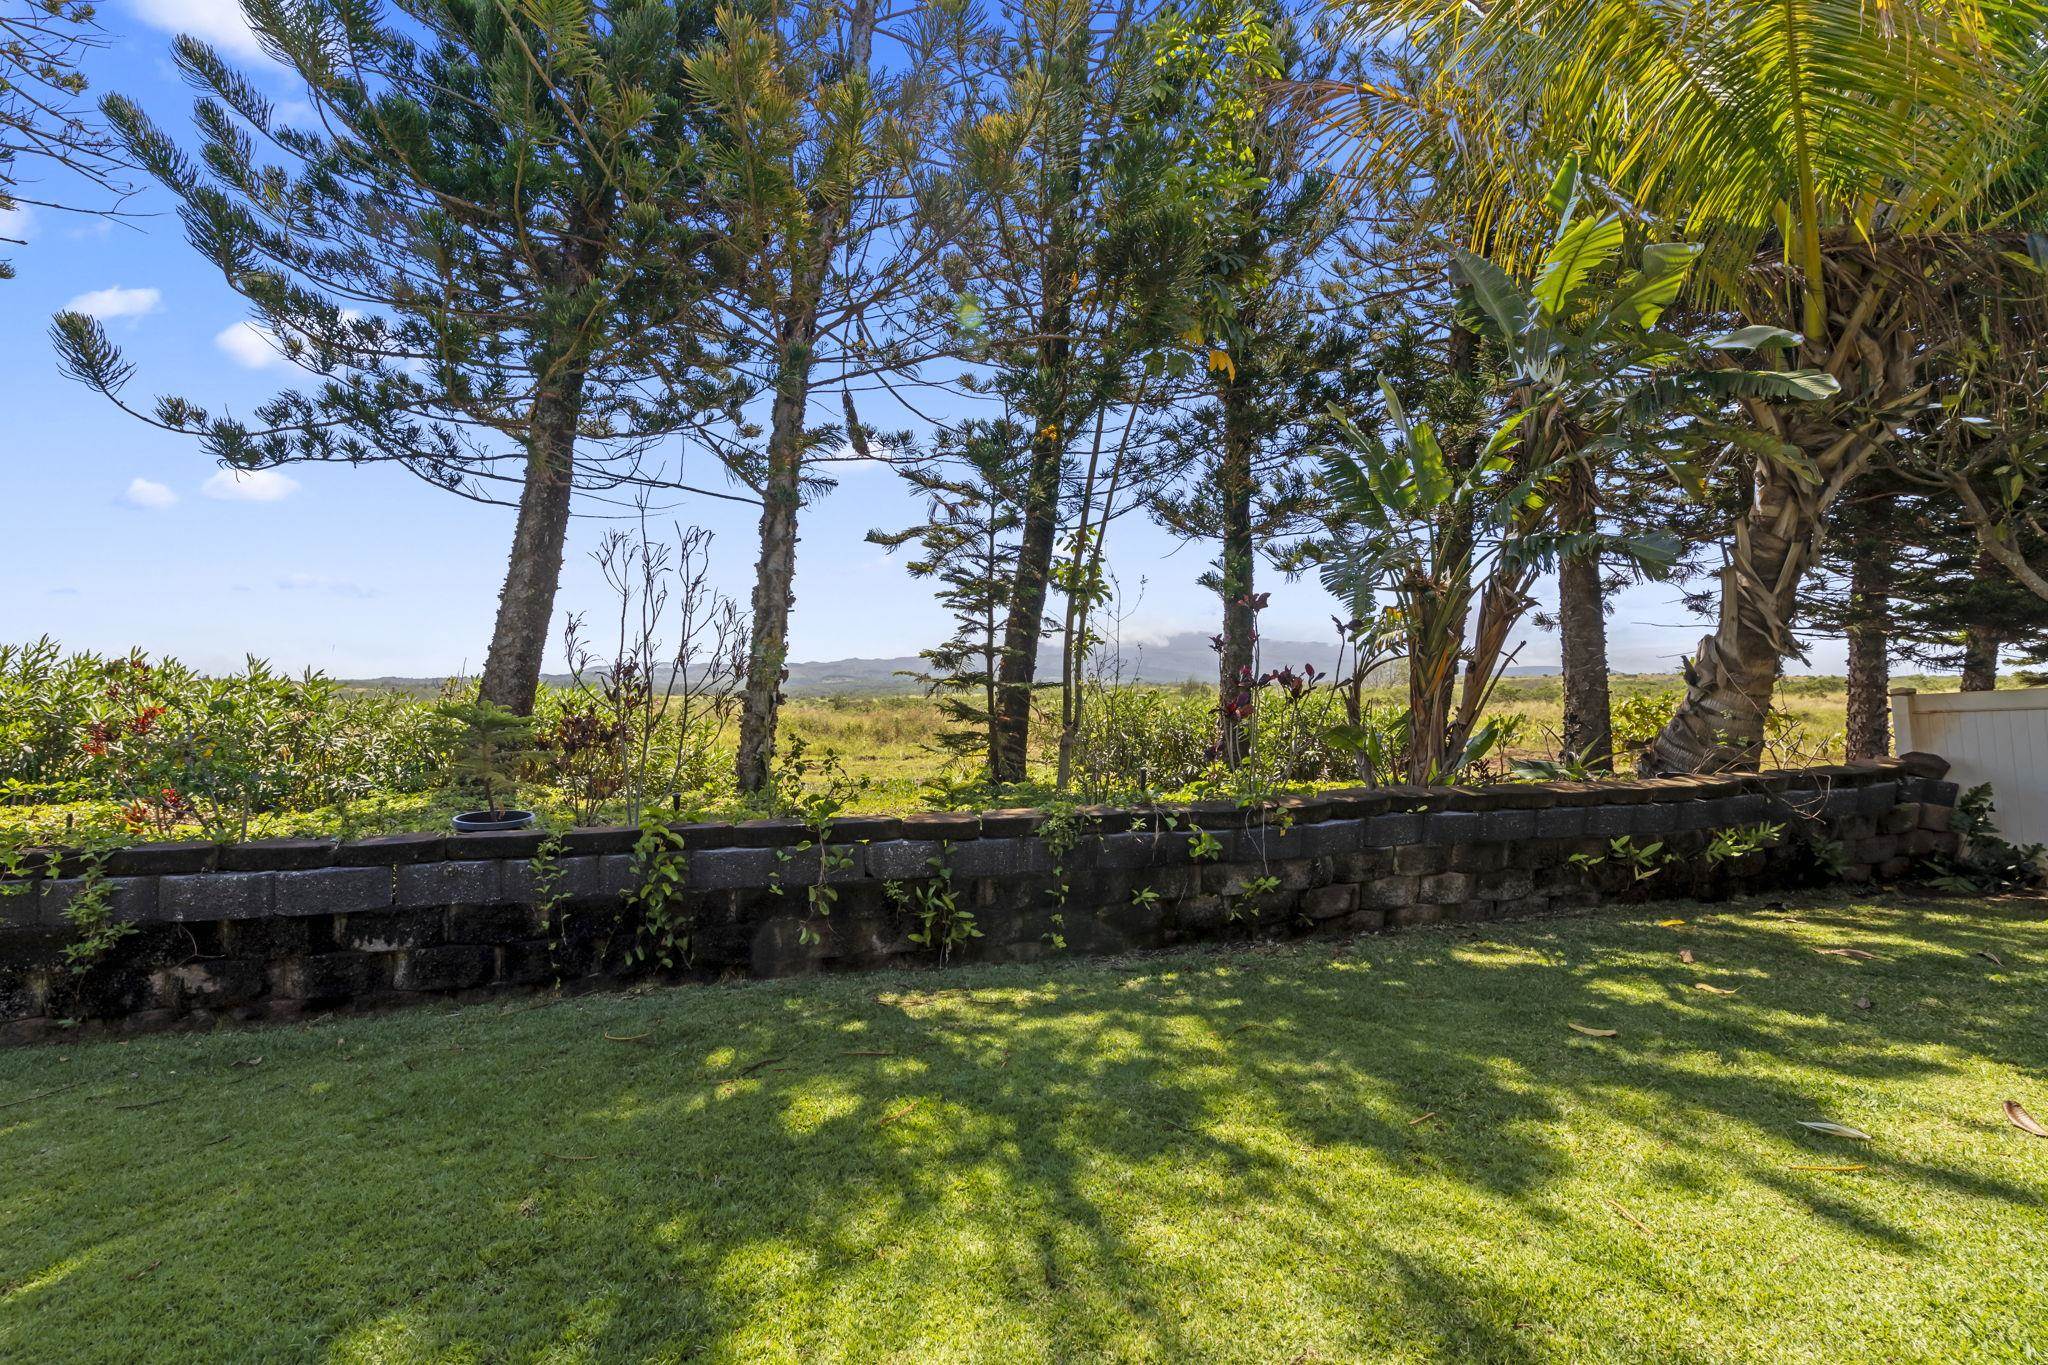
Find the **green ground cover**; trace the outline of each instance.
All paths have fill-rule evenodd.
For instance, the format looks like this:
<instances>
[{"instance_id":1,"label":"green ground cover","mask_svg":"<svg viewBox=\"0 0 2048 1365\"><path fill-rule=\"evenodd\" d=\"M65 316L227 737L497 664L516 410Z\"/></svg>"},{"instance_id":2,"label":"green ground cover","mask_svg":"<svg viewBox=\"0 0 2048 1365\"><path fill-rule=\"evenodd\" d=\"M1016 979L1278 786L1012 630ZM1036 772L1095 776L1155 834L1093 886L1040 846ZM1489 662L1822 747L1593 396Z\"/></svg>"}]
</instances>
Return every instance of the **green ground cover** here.
<instances>
[{"instance_id":1,"label":"green ground cover","mask_svg":"<svg viewBox=\"0 0 2048 1365\"><path fill-rule=\"evenodd\" d=\"M1649 907L1588 917L1036 967L974 968L542 999L247 1031L49 1046L0 1054L0 1359L29 1361L1212 1360L1985 1360L2033 1358L2048 1320L2048 1144L2006 1123L2004 1099L2048 1117L2048 903L1818 899L1793 907ZM1852 1123L1875 1139L1856 1143L1801 1128L1808 1118Z\"/></svg>"}]
</instances>

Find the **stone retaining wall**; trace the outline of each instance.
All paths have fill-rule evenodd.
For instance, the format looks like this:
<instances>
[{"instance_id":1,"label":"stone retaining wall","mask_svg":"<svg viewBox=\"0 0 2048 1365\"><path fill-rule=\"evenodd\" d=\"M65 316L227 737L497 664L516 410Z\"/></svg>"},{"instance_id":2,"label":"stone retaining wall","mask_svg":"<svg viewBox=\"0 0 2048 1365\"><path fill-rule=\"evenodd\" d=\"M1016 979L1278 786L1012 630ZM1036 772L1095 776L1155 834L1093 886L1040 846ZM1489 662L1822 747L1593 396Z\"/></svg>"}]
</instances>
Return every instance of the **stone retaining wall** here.
<instances>
[{"instance_id":1,"label":"stone retaining wall","mask_svg":"<svg viewBox=\"0 0 2048 1365\"><path fill-rule=\"evenodd\" d=\"M1049 825L1042 811L845 818L831 823L823 856L810 828L791 820L677 826L679 889L669 921L690 943L667 976L773 975L931 961L934 948L914 941L916 892L947 872L953 902L980 931L951 950L955 961L1017 961L1071 953L1099 954L1212 939L1374 931L1418 924L1511 918L1652 895L1712 897L1779 886L1912 877L1925 859L1954 852L1949 820L1957 794L1941 758L1913 753L1903 759L1749 776L1447 788L1357 789L1284 800L1262 813L1223 803L1130 809L1086 808ZM52 851L0 895L0 1039L31 1041L76 1020L139 1028L298 1016L301 1012L549 987L586 988L646 974L647 920L628 895L641 881L631 828L568 831L544 854L541 833L395 835L345 844L317 840L144 844L113 852L99 869L114 921L135 926L82 970L63 953L79 934L63 912L86 882L78 856ZM1774 846L1735 857L1717 834L1780 825ZM1638 881L1614 846L1639 850L1658 843L1655 875Z\"/></svg>"}]
</instances>

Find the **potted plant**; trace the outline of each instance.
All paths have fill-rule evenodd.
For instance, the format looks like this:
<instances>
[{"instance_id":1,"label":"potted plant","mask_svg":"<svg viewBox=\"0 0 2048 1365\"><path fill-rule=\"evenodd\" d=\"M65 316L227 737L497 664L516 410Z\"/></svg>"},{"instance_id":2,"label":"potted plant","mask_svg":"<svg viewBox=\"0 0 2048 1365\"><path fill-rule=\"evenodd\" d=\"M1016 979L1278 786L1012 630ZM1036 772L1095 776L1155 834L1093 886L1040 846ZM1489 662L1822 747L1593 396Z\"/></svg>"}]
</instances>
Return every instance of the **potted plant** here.
<instances>
[{"instance_id":1,"label":"potted plant","mask_svg":"<svg viewBox=\"0 0 2048 1365\"><path fill-rule=\"evenodd\" d=\"M485 808L454 815L453 826L463 833L524 829L535 824L534 812L509 806L516 788L518 768L533 750L533 722L483 699L444 702L438 712L454 731L455 756L450 769L462 789L480 792Z\"/></svg>"}]
</instances>

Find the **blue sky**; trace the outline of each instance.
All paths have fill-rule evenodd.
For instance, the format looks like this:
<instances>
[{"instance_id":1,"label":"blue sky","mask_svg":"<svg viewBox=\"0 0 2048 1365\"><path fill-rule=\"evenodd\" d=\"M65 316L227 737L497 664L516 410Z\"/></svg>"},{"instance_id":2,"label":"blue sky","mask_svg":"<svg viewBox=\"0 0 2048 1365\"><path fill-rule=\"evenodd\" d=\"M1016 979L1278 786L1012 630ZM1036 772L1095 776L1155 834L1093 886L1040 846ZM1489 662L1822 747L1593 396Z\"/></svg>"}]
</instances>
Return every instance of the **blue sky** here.
<instances>
[{"instance_id":1,"label":"blue sky","mask_svg":"<svg viewBox=\"0 0 2048 1365\"><path fill-rule=\"evenodd\" d=\"M289 668L316 666L338 676L438 674L481 666L513 515L438 492L393 469L303 466L240 482L212 465L190 441L146 427L58 373L45 331L50 313L69 305L97 313L137 367L130 398L172 391L214 408L248 409L293 373L244 327L238 300L185 242L165 194L146 190L131 206L151 216L118 223L38 209L0 233L28 241L10 252L19 278L0 284L0 343L8 357L0 397L13 421L0 467L0 541L10 591L0 594L0 640L50 634L75 647L173 653L204 667L231 665L251 650ZM862 541L869 528L910 525L919 510L885 467L854 467L833 494L804 513L791 655L799 660L914 653L945 634L945 617L895 558ZM167 59L172 34L192 31L238 59L280 103L295 98L291 80L257 55L233 0L108 0L99 13L110 44L87 63L95 94L119 89L175 133L187 129L190 98ZM1111 560L1128 598L1138 598L1125 627L1127 638L1214 627L1215 600L1194 583L1208 557L1133 516L1112 529ZM1613 664L1624 670L1666 670L1702 633L1668 588L1625 592L1610 621ZM714 531L714 577L744 602L752 571L752 508L700 498L679 503L669 515ZM1267 637L1323 639L1330 605L1314 583L1275 584ZM582 518L572 529L560 608L598 607L602 588L587 555L606 523ZM1521 663L1555 662L1555 637L1530 629ZM719 486L710 457L684 454L695 478ZM1838 672L1840 646L1820 641L1813 666ZM901 423L888 412L862 413L884 427Z\"/></svg>"}]
</instances>

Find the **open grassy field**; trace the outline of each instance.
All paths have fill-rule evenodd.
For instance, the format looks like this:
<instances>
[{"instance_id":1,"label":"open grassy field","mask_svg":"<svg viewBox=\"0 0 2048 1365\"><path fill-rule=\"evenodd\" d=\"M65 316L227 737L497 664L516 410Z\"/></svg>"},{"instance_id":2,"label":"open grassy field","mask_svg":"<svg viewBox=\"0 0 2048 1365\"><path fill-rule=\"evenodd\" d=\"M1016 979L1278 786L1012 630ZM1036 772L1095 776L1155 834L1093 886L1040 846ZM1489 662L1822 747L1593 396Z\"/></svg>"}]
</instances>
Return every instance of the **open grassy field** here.
<instances>
[{"instance_id":1,"label":"open grassy field","mask_svg":"<svg viewBox=\"0 0 2048 1365\"><path fill-rule=\"evenodd\" d=\"M1784 906L1646 908L1579 918L1068 964L697 987L394 1014L265 1030L49 1046L0 1054L0 1358L10 1361L1543 1360L1987 1361L2037 1359L2048 1314L2048 1146L2002 1117L2007 1098L2048 1117L2048 903L1820 899ZM1869 1143L1813 1133L1802 1119L1854 1124Z\"/></svg>"},{"instance_id":2,"label":"open grassy field","mask_svg":"<svg viewBox=\"0 0 2048 1365\"><path fill-rule=\"evenodd\" d=\"M781 752L802 744L815 769L796 784L812 791L836 782L854 813L903 813L945 804L988 805L1041 804L1056 797L1053 786L1057 718L1048 709L1036 727L1031 780L1019 789L946 791L946 783L973 777L972 769L938 743L946 724L939 702L913 694L791 698L783 711ZM346 805L265 810L251 820L251 837L338 835L347 837L444 826L452 814L476 801L443 788L370 792ZM1178 688L1132 688L1160 704L1128 707L1133 720L1156 729L1116 736L1114 771L1106 790L1075 789L1069 795L1085 800L1129 798L1141 774L1121 769L1157 753L1197 753L1213 736L1213 696L1207 687L1189 683ZM1765 757L1767 767L1836 762L1843 757L1845 694L1839 677L1794 677L1782 682ZM1549 676L1504 679L1490 713L1517 719L1515 738L1488 763L1496 777L1516 758L1552 758L1561 747L1562 695L1560 678ZM118 839L125 831L122 801L110 796L40 804L0 801L0 838L29 843L74 841L82 833ZM1613 683L1617 741L1625 747L1648 740L1666 718L1683 685L1674 675L1618 675ZM707 818L740 818L764 813L759 804L742 801L730 790L730 727L701 763L709 784L689 794L691 812ZM552 824L570 824L569 804L559 792L539 782L526 784L518 798ZM1405 691L1389 686L1369 695L1369 703L1391 712L1405 706ZM1156 777L1148 789L1169 799L1200 794ZM1352 782L1347 761L1319 782L1291 782L1295 788ZM1899 679L1927 691L1954 690L1954 678ZM1118 729L1114 723L1097 721L1096 733ZM601 819L624 819L622 811L607 809ZM837 778L816 762L829 756ZM1079 767L1087 770L1089 755L1084 744Z\"/></svg>"}]
</instances>

